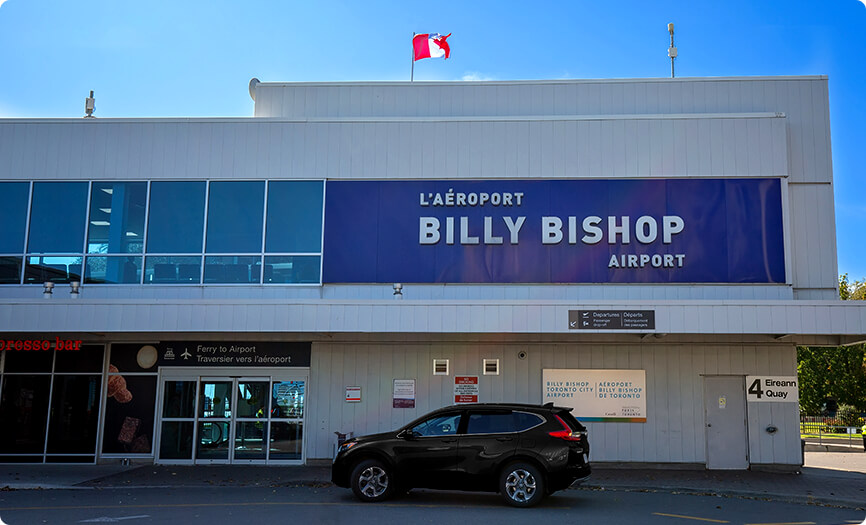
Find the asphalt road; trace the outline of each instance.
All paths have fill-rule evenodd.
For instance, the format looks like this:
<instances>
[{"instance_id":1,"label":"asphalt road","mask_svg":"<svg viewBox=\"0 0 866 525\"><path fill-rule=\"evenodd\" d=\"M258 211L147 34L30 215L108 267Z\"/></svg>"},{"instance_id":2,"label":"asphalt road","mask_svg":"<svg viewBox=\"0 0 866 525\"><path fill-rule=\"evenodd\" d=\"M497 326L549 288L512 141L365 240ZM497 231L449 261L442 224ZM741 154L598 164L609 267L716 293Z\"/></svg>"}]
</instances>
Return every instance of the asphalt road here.
<instances>
[{"instance_id":1,"label":"asphalt road","mask_svg":"<svg viewBox=\"0 0 866 525\"><path fill-rule=\"evenodd\" d=\"M495 494L449 493L416 490L404 497L380 504L363 504L354 499L350 491L334 487L315 488L311 487L215 487L210 488L163 488L64 490L32 490L0 492L0 519L10 525L97 523L160 524L246 524L263 525L280 523L327 524L401 523L410 524L425 523L446 524L489 523L502 524L534 522L624 524L687 524L711 523L796 525L854 525L864 522L864 512L840 508L784 503L756 499L687 495L653 491L639 492L600 490L571 490L558 493L531 510L506 507Z\"/></svg>"}]
</instances>

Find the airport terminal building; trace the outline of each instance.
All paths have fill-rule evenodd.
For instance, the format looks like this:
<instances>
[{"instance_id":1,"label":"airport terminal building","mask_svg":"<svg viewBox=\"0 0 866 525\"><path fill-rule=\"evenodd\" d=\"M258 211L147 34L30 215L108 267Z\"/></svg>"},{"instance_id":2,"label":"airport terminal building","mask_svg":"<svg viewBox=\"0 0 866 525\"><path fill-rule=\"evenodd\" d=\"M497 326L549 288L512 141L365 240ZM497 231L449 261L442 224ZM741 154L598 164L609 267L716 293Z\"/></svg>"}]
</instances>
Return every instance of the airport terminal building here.
<instances>
[{"instance_id":1,"label":"airport terminal building","mask_svg":"<svg viewBox=\"0 0 866 525\"><path fill-rule=\"evenodd\" d=\"M256 110L252 118L0 119L0 463L13 463L308 464L331 460L338 437L392 430L440 406L465 402L553 403L570 407L589 428L593 462L697 466L711 469L794 468L802 464L796 386L796 345L843 345L866 340L866 306L839 300L827 77L798 77L478 82L249 83Z\"/></svg>"}]
</instances>

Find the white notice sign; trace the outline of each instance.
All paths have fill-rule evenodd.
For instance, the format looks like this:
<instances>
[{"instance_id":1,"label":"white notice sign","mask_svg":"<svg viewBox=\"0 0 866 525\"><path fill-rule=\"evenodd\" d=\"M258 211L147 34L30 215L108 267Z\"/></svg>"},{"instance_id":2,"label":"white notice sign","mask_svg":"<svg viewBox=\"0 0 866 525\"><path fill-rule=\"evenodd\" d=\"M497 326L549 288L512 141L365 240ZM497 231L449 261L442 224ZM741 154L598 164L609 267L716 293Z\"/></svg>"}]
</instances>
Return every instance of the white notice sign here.
<instances>
[{"instance_id":1,"label":"white notice sign","mask_svg":"<svg viewBox=\"0 0 866 525\"><path fill-rule=\"evenodd\" d=\"M415 408L415 379L394 379L393 384L393 408Z\"/></svg>"},{"instance_id":2,"label":"white notice sign","mask_svg":"<svg viewBox=\"0 0 866 525\"><path fill-rule=\"evenodd\" d=\"M555 405L574 408L573 415L581 421L594 422L646 422L646 370L594 370L572 369L543 369L542 392L543 403L551 402Z\"/></svg>"},{"instance_id":3,"label":"white notice sign","mask_svg":"<svg viewBox=\"0 0 866 525\"><path fill-rule=\"evenodd\" d=\"M746 376L746 392L747 402L782 402L799 403L798 380L797 376Z\"/></svg>"}]
</instances>

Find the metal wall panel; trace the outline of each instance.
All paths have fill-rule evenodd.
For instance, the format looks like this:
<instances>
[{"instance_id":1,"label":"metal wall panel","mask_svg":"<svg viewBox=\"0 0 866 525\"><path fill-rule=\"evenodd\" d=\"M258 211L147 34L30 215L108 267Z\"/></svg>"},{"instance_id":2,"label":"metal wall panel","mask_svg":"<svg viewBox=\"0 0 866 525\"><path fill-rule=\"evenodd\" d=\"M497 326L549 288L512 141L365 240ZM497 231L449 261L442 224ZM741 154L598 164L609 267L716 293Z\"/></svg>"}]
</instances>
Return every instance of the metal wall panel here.
<instances>
[{"instance_id":1,"label":"metal wall panel","mask_svg":"<svg viewBox=\"0 0 866 525\"><path fill-rule=\"evenodd\" d=\"M10 143L0 151L0 165L8 166L3 179L248 179L252 178L339 179L438 179L531 178L704 177L786 176L787 168L786 152L773 145L785 137L785 119L755 115L734 117L662 117L656 118L450 121L314 122L310 123L259 121L253 119L151 122L116 120L58 122L28 122L0 121L0 130L11 135Z\"/></svg>"},{"instance_id":2,"label":"metal wall panel","mask_svg":"<svg viewBox=\"0 0 866 525\"><path fill-rule=\"evenodd\" d=\"M643 335L648 332L662 334L710 334L792 336L791 342L801 336L833 336L827 344L836 345L862 341L866 336L866 308L853 301L825 301L800 304L795 301L725 301L723 305L715 301L617 301L595 302L547 301L450 301L337 300L207 300L70 300L59 297L49 300L7 300L1 309L6 315L0 318L0 332L23 333L85 332L102 333L146 332L281 333L352 333L356 332L400 334L450 333L455 334L576 334L612 333L604 330L569 330L568 311L579 309L655 309L656 329L616 332ZM179 326L166 313L170 309L173 316L189 317L190 321ZM357 309L357 321L338 314L347 309ZM257 318L252 312L263 312Z\"/></svg>"},{"instance_id":3,"label":"metal wall panel","mask_svg":"<svg viewBox=\"0 0 866 525\"><path fill-rule=\"evenodd\" d=\"M818 289L806 294L809 299L838 299L836 288L838 286L835 226L835 219L833 204L833 186L826 184L788 184L789 200L790 239L793 273L791 277L795 288Z\"/></svg>"},{"instance_id":4,"label":"metal wall panel","mask_svg":"<svg viewBox=\"0 0 866 525\"><path fill-rule=\"evenodd\" d=\"M796 182L831 181L828 90L826 77L757 77L752 78L611 80L500 82L443 82L419 84L401 83L345 83L339 84L263 83L257 88L255 112L256 117L310 118L380 117L407 116L446 117L574 115L612 115L635 114L781 112L786 114L790 133L791 159L791 175ZM278 106L273 100L284 101Z\"/></svg>"},{"instance_id":5,"label":"metal wall panel","mask_svg":"<svg viewBox=\"0 0 866 525\"><path fill-rule=\"evenodd\" d=\"M394 344L313 344L309 398L307 458L332 458L336 432L364 435L395 429L428 412L453 403L454 375L479 375L479 402L509 402L538 403L541 399L541 373L543 368L645 369L647 374L647 423L587 423L592 451L591 461L624 461L662 463L703 463L706 459L703 404L703 375L796 375L795 349L792 345L752 346L549 344ZM799 465L800 458L799 428L795 403L756 403L748 406L748 434L751 463ZM416 407L412 409L392 409L393 379L416 379ZM432 376L432 359L450 359L450 376ZM482 359L500 359L500 376L483 376ZM345 386L361 386L362 402L345 403ZM773 436L764 431L770 423L781 429ZM526 359L517 359L520 351L528 353Z\"/></svg>"}]
</instances>

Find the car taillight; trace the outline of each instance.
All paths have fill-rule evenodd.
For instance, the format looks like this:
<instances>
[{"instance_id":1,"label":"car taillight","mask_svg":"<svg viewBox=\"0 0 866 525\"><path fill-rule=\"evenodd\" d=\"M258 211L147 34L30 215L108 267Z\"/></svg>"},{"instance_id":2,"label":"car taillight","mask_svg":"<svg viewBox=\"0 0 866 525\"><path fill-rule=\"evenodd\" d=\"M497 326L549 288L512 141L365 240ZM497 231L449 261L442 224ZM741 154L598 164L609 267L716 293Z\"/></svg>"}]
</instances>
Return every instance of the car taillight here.
<instances>
[{"instance_id":1,"label":"car taillight","mask_svg":"<svg viewBox=\"0 0 866 525\"><path fill-rule=\"evenodd\" d=\"M573 441L578 442L582 441L583 437L585 436L585 432L573 432L570 428L558 415L553 415L560 423L563 427L563 430L549 432L549 436L569 441Z\"/></svg>"}]
</instances>

